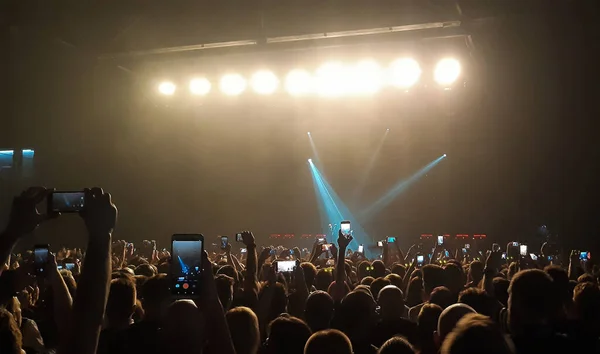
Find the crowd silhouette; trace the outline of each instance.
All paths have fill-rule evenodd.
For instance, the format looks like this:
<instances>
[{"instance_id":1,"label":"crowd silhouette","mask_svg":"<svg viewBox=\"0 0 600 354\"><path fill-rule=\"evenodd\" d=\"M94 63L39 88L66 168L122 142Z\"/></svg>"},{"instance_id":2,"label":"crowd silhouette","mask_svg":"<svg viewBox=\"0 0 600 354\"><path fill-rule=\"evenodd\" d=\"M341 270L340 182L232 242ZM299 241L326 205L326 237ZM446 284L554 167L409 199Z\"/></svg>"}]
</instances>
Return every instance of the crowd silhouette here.
<instances>
[{"instance_id":1,"label":"crowd silhouette","mask_svg":"<svg viewBox=\"0 0 600 354\"><path fill-rule=\"evenodd\" d=\"M199 255L201 267L197 294L188 298L174 298L172 290L171 253L167 248L160 250L154 241L144 241L139 245L111 238L117 219L117 209L108 193L99 188L86 189L84 208L79 212L87 230L87 247L52 249L41 271L33 251L14 255L13 250L20 238L60 215L39 212L37 208L53 191L36 186L14 198L8 224L0 236L0 256L4 262L0 277L0 353L144 354L183 353L248 354L322 354L421 353L425 354L516 353L600 353L600 304L599 271L592 257L581 259L578 252L573 252L565 264L541 251L538 261L526 256L505 257L501 249L481 250L480 257L473 257L459 251L452 253L440 245L432 244L433 251L418 262L424 246L416 245L404 252L394 243L383 243L382 256L374 260L347 249L353 237L340 233L327 248L317 239L311 251L259 245L250 231L241 232L240 245L246 252L233 252L231 243L220 244L218 250L206 249ZM290 271L278 272L277 262L296 261Z\"/></svg>"}]
</instances>

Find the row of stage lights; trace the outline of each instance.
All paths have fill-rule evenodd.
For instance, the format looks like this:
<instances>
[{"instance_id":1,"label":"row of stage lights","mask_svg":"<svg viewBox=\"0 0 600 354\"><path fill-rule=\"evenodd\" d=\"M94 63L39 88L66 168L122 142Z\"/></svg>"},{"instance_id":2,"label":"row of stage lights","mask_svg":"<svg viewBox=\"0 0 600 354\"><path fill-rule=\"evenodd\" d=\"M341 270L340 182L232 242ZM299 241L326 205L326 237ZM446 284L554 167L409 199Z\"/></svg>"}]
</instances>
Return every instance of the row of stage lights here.
<instances>
[{"instance_id":1,"label":"row of stage lights","mask_svg":"<svg viewBox=\"0 0 600 354\"><path fill-rule=\"evenodd\" d=\"M388 68L383 68L374 60L364 60L352 65L345 65L340 62L329 62L324 64L315 71L314 75L305 70L295 69L288 73L284 81L284 88L291 96L299 96L313 94L332 97L344 95L357 95L372 94L387 86L406 90L414 86L421 79L422 69L415 59L407 58L402 58L393 61ZM237 96L243 93L249 85L256 94L263 95L269 95L274 93L279 89L280 83L279 79L272 71L262 70L253 74L248 82L242 75L235 73L226 74L219 80L219 88L222 93L228 96ZM433 78L440 87L447 88L457 81L461 74L461 66L457 59L446 58L439 61L433 70ZM204 96L210 93L212 89L212 83L205 77L192 78L189 84L189 90L192 95ZM170 81L163 81L158 86L158 92L167 96L173 96L177 90L177 85Z\"/></svg>"}]
</instances>

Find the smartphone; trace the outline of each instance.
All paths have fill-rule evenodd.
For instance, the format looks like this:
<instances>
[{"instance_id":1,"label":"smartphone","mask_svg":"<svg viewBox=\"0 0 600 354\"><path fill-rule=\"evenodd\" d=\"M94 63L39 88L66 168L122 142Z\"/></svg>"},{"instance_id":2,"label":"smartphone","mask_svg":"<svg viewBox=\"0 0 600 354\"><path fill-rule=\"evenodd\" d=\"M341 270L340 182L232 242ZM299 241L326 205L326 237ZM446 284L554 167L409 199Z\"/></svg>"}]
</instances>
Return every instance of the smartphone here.
<instances>
[{"instance_id":1,"label":"smartphone","mask_svg":"<svg viewBox=\"0 0 600 354\"><path fill-rule=\"evenodd\" d=\"M228 237L226 236L221 236L220 241L221 239L220 248L222 249L226 249L228 244Z\"/></svg>"},{"instance_id":2,"label":"smartphone","mask_svg":"<svg viewBox=\"0 0 600 354\"><path fill-rule=\"evenodd\" d=\"M240 251L241 254L243 254L247 253L247 249L245 248L241 248Z\"/></svg>"},{"instance_id":3,"label":"smartphone","mask_svg":"<svg viewBox=\"0 0 600 354\"><path fill-rule=\"evenodd\" d=\"M362 244L358 246L358 252L360 253L364 253L364 247Z\"/></svg>"},{"instance_id":4,"label":"smartphone","mask_svg":"<svg viewBox=\"0 0 600 354\"><path fill-rule=\"evenodd\" d=\"M467 254L467 249L466 248L462 248L462 252L463 254Z\"/></svg>"},{"instance_id":5,"label":"smartphone","mask_svg":"<svg viewBox=\"0 0 600 354\"><path fill-rule=\"evenodd\" d=\"M277 268L276 267L277 272L292 272L296 266L296 261L294 260L291 260L287 261L278 261L276 262Z\"/></svg>"},{"instance_id":6,"label":"smartphone","mask_svg":"<svg viewBox=\"0 0 600 354\"><path fill-rule=\"evenodd\" d=\"M466 249L470 249L470 244L465 244L464 248Z\"/></svg>"},{"instance_id":7,"label":"smartphone","mask_svg":"<svg viewBox=\"0 0 600 354\"><path fill-rule=\"evenodd\" d=\"M520 255L522 256L526 256L528 252L528 250L527 252L528 248L527 245L520 245Z\"/></svg>"},{"instance_id":8,"label":"smartphone","mask_svg":"<svg viewBox=\"0 0 600 354\"><path fill-rule=\"evenodd\" d=\"M377 243L377 247L383 247L383 241L378 241Z\"/></svg>"},{"instance_id":9,"label":"smartphone","mask_svg":"<svg viewBox=\"0 0 600 354\"><path fill-rule=\"evenodd\" d=\"M60 270L64 269L63 268L63 266L61 265L57 265L57 269Z\"/></svg>"},{"instance_id":10,"label":"smartphone","mask_svg":"<svg viewBox=\"0 0 600 354\"><path fill-rule=\"evenodd\" d=\"M35 271L36 275L44 275L46 271L46 266L48 262L49 250L49 245L45 244L44 245L40 244L34 246L34 263Z\"/></svg>"},{"instance_id":11,"label":"smartphone","mask_svg":"<svg viewBox=\"0 0 600 354\"><path fill-rule=\"evenodd\" d=\"M417 255L416 259L417 267L422 267L424 262L424 256L422 255Z\"/></svg>"},{"instance_id":12,"label":"smartphone","mask_svg":"<svg viewBox=\"0 0 600 354\"><path fill-rule=\"evenodd\" d=\"M438 237L437 235L437 243L439 246L443 245L444 241L444 239L443 235L439 235Z\"/></svg>"},{"instance_id":13,"label":"smartphone","mask_svg":"<svg viewBox=\"0 0 600 354\"><path fill-rule=\"evenodd\" d=\"M347 221L342 221L340 224L340 228L341 232L344 236L349 237L351 234L351 225L350 221L345 220Z\"/></svg>"},{"instance_id":14,"label":"smartphone","mask_svg":"<svg viewBox=\"0 0 600 354\"><path fill-rule=\"evenodd\" d=\"M537 261L538 258L535 254L531 253L530 252L530 256L533 261Z\"/></svg>"},{"instance_id":15,"label":"smartphone","mask_svg":"<svg viewBox=\"0 0 600 354\"><path fill-rule=\"evenodd\" d=\"M271 249L270 254L271 256L275 256L276 255L276 251L273 247L273 249Z\"/></svg>"},{"instance_id":16,"label":"smartphone","mask_svg":"<svg viewBox=\"0 0 600 354\"><path fill-rule=\"evenodd\" d=\"M392 243L396 242L396 237L388 237L387 240L388 243Z\"/></svg>"},{"instance_id":17,"label":"smartphone","mask_svg":"<svg viewBox=\"0 0 600 354\"><path fill-rule=\"evenodd\" d=\"M85 204L85 193L82 191L64 191L60 192L53 192L49 194L47 199L48 205L47 209L49 212L60 213L73 213L78 212L84 208Z\"/></svg>"},{"instance_id":18,"label":"smartphone","mask_svg":"<svg viewBox=\"0 0 600 354\"><path fill-rule=\"evenodd\" d=\"M65 263L65 267L67 270L71 270L75 267L75 263Z\"/></svg>"},{"instance_id":19,"label":"smartphone","mask_svg":"<svg viewBox=\"0 0 600 354\"><path fill-rule=\"evenodd\" d=\"M499 244L495 243L493 243L492 248L493 251L496 252L500 250L500 248Z\"/></svg>"},{"instance_id":20,"label":"smartphone","mask_svg":"<svg viewBox=\"0 0 600 354\"><path fill-rule=\"evenodd\" d=\"M237 233L236 236L236 242L243 242L243 240L242 233Z\"/></svg>"},{"instance_id":21,"label":"smartphone","mask_svg":"<svg viewBox=\"0 0 600 354\"><path fill-rule=\"evenodd\" d=\"M502 259L505 260L506 260L506 252L503 252L502 255Z\"/></svg>"},{"instance_id":22,"label":"smartphone","mask_svg":"<svg viewBox=\"0 0 600 354\"><path fill-rule=\"evenodd\" d=\"M334 266L335 264L335 260L333 259L328 259L326 262L326 266Z\"/></svg>"},{"instance_id":23,"label":"smartphone","mask_svg":"<svg viewBox=\"0 0 600 354\"><path fill-rule=\"evenodd\" d=\"M581 261L587 261L588 259L588 252L582 251L580 253L580 257L579 257Z\"/></svg>"},{"instance_id":24,"label":"smartphone","mask_svg":"<svg viewBox=\"0 0 600 354\"><path fill-rule=\"evenodd\" d=\"M194 297L198 295L200 279L202 272L202 259L204 247L204 236L200 234L176 234L172 235L171 248L172 261L171 266L171 292L174 296L183 298L188 297Z\"/></svg>"},{"instance_id":25,"label":"smartphone","mask_svg":"<svg viewBox=\"0 0 600 354\"><path fill-rule=\"evenodd\" d=\"M322 247L322 251L324 252L329 251L329 250L331 246L331 244L323 244Z\"/></svg>"},{"instance_id":26,"label":"smartphone","mask_svg":"<svg viewBox=\"0 0 600 354\"><path fill-rule=\"evenodd\" d=\"M512 247L519 247L519 243L517 242L512 242Z\"/></svg>"},{"instance_id":27,"label":"smartphone","mask_svg":"<svg viewBox=\"0 0 600 354\"><path fill-rule=\"evenodd\" d=\"M448 250L445 250L445 257L448 258L450 257L450 254Z\"/></svg>"},{"instance_id":28,"label":"smartphone","mask_svg":"<svg viewBox=\"0 0 600 354\"><path fill-rule=\"evenodd\" d=\"M320 244L322 244L326 242L326 239L323 237L319 237L318 239L317 237L317 242Z\"/></svg>"}]
</instances>

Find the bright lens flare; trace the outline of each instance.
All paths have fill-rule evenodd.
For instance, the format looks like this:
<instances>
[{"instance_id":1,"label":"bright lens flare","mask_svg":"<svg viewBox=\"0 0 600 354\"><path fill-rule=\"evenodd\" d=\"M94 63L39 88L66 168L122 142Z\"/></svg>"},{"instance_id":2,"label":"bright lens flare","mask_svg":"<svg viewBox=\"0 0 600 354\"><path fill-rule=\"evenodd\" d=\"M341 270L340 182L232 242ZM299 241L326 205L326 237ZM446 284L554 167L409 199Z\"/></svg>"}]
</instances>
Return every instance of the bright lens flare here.
<instances>
[{"instance_id":1,"label":"bright lens flare","mask_svg":"<svg viewBox=\"0 0 600 354\"><path fill-rule=\"evenodd\" d=\"M241 94L246 88L247 84L245 79L241 75L237 74L228 74L223 76L220 82L220 88L222 92L226 95L231 96L235 96Z\"/></svg>"},{"instance_id":2,"label":"bright lens flare","mask_svg":"<svg viewBox=\"0 0 600 354\"><path fill-rule=\"evenodd\" d=\"M347 71L343 64L339 62L328 62L319 67L316 72L316 91L320 94L327 97L336 97L340 96L346 92L348 78Z\"/></svg>"},{"instance_id":3,"label":"bright lens flare","mask_svg":"<svg viewBox=\"0 0 600 354\"><path fill-rule=\"evenodd\" d=\"M453 83L457 80L459 76L461 71L461 67L459 62L455 59L450 58L446 58L438 62L435 69L434 74L434 78L437 83L443 86L449 85Z\"/></svg>"},{"instance_id":4,"label":"bright lens flare","mask_svg":"<svg viewBox=\"0 0 600 354\"><path fill-rule=\"evenodd\" d=\"M255 92L262 95L266 95L274 93L279 85L279 81L275 74L270 71L258 71L252 76L251 81L251 86Z\"/></svg>"},{"instance_id":5,"label":"bright lens flare","mask_svg":"<svg viewBox=\"0 0 600 354\"><path fill-rule=\"evenodd\" d=\"M205 78L198 78L196 79L192 79L190 82L189 88L192 94L197 95L205 95L209 93L211 89L211 85L210 81Z\"/></svg>"},{"instance_id":6,"label":"bright lens flare","mask_svg":"<svg viewBox=\"0 0 600 354\"><path fill-rule=\"evenodd\" d=\"M394 61L390 66L390 76L389 76L391 85L399 88L406 89L416 84L421 76L421 69L418 63L413 59L407 58L403 58Z\"/></svg>"},{"instance_id":7,"label":"bright lens flare","mask_svg":"<svg viewBox=\"0 0 600 354\"><path fill-rule=\"evenodd\" d=\"M299 69L290 71L286 77L285 84L286 91L290 94L294 96L305 95L311 92L312 86L312 77L307 71Z\"/></svg>"},{"instance_id":8,"label":"bright lens flare","mask_svg":"<svg viewBox=\"0 0 600 354\"><path fill-rule=\"evenodd\" d=\"M159 84L158 89L161 94L165 95L169 95L169 96L174 94L176 90L176 86L174 83L170 82L163 82Z\"/></svg>"},{"instance_id":9,"label":"bright lens flare","mask_svg":"<svg viewBox=\"0 0 600 354\"><path fill-rule=\"evenodd\" d=\"M373 60L363 60L358 63L348 71L349 77L346 82L347 86L346 89L349 93L356 94L372 94L378 92L382 86L382 72L378 63Z\"/></svg>"}]
</instances>

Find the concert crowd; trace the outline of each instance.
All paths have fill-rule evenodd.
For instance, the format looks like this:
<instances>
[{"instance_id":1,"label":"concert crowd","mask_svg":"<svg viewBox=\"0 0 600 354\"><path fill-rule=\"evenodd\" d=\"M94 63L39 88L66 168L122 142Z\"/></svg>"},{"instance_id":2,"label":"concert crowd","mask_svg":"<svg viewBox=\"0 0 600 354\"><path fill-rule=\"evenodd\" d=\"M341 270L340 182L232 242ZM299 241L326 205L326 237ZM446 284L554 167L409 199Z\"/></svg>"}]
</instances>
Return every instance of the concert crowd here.
<instances>
[{"instance_id":1,"label":"concert crowd","mask_svg":"<svg viewBox=\"0 0 600 354\"><path fill-rule=\"evenodd\" d=\"M35 186L14 198L8 224L0 236L0 255L3 261L0 277L0 353L121 354L205 353L224 354L384 354L559 353L600 353L600 289L598 285L599 270L591 256L575 251L562 263L548 244L535 255L523 254L510 243L505 250L494 244L489 250L451 250L440 242L426 239L403 252L396 242L383 241L379 244L382 255L369 260L362 251L348 249L353 237L340 231L334 240L315 240L312 250L257 244L253 234L247 230L229 239L206 240L197 260L197 284L183 297L173 271L175 265L189 271L188 266L172 253L170 245L157 245L153 240L137 244L112 238L118 214L109 194L99 188L85 189L85 205L79 212L87 231L87 246L81 249L50 246L47 253L40 249L15 254L14 249L19 240L60 215L49 212L40 213L38 207L54 191Z\"/></svg>"}]
</instances>

